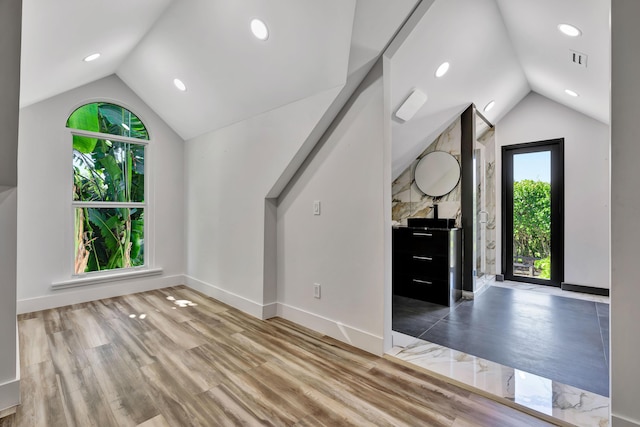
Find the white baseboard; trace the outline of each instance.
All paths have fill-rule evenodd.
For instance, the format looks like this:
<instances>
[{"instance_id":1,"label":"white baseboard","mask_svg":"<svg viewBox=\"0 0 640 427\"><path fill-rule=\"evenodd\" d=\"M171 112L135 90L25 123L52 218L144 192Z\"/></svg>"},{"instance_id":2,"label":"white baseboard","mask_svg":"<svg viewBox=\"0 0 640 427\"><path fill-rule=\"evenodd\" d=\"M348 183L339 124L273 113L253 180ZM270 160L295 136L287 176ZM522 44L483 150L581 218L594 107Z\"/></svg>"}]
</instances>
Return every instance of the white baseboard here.
<instances>
[{"instance_id":1,"label":"white baseboard","mask_svg":"<svg viewBox=\"0 0 640 427\"><path fill-rule=\"evenodd\" d=\"M26 313L102 299L174 286L184 284L213 298L260 319L266 319L278 316L339 340L371 353L382 356L383 352L383 338L351 326L301 309L280 303L261 304L213 285L187 275L174 275L175 276L141 278L136 280L119 281L113 284L105 283L80 289L76 288L56 290L54 294L33 298L17 300L17 310L18 314Z\"/></svg>"},{"instance_id":2,"label":"white baseboard","mask_svg":"<svg viewBox=\"0 0 640 427\"><path fill-rule=\"evenodd\" d=\"M375 335L357 328L342 324L343 323L282 303L278 303L278 316L339 340L376 355L380 356L384 353L384 349L383 337Z\"/></svg>"},{"instance_id":3,"label":"white baseboard","mask_svg":"<svg viewBox=\"0 0 640 427\"><path fill-rule=\"evenodd\" d=\"M271 303L263 306L263 315L262 319L267 319L275 317L279 316L278 315L278 303Z\"/></svg>"},{"instance_id":4,"label":"white baseboard","mask_svg":"<svg viewBox=\"0 0 640 427\"><path fill-rule=\"evenodd\" d=\"M208 296L231 306L257 318L264 319L275 317L281 317L311 329L315 331L332 337L374 354L383 355L383 338L327 318L281 303L261 304L185 274L185 284L190 287L203 293Z\"/></svg>"},{"instance_id":5,"label":"white baseboard","mask_svg":"<svg viewBox=\"0 0 640 427\"><path fill-rule=\"evenodd\" d=\"M611 414L612 427L640 427L640 421L634 420L632 420Z\"/></svg>"},{"instance_id":6,"label":"white baseboard","mask_svg":"<svg viewBox=\"0 0 640 427\"><path fill-rule=\"evenodd\" d=\"M14 380L10 381L0 384L0 412L10 408L14 407L20 404L20 382L19 378Z\"/></svg>"},{"instance_id":7,"label":"white baseboard","mask_svg":"<svg viewBox=\"0 0 640 427\"><path fill-rule=\"evenodd\" d=\"M33 298L21 299L17 300L17 314L26 313L97 300L135 293L175 286L180 285L184 283L184 275L172 275L174 276L151 277L126 280L121 280L111 283L101 283L81 288L76 288L56 290L51 294Z\"/></svg>"},{"instance_id":8,"label":"white baseboard","mask_svg":"<svg viewBox=\"0 0 640 427\"><path fill-rule=\"evenodd\" d=\"M16 323L16 336L15 340L16 354L16 379L0 384L0 417L14 413L11 409L20 404L20 370L19 347L19 338L17 322Z\"/></svg>"},{"instance_id":9,"label":"white baseboard","mask_svg":"<svg viewBox=\"0 0 640 427\"><path fill-rule=\"evenodd\" d=\"M237 309L260 319L264 319L274 317L278 310L274 307L277 303L272 303L264 305L211 284L189 276L185 274L185 284L190 287L203 293L208 296L231 306Z\"/></svg>"}]
</instances>

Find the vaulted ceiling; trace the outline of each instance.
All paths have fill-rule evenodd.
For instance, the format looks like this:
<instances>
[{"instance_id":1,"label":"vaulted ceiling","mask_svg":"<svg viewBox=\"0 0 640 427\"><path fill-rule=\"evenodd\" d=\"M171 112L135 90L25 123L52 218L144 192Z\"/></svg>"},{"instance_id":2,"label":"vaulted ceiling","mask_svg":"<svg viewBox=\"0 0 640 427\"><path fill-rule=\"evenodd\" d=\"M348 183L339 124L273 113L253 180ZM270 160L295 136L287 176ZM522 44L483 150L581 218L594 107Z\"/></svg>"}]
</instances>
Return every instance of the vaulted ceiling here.
<instances>
[{"instance_id":1,"label":"vaulted ceiling","mask_svg":"<svg viewBox=\"0 0 640 427\"><path fill-rule=\"evenodd\" d=\"M94 0L24 0L21 102L23 107L111 74L115 73L180 135L186 140L210 131L344 84L349 73L375 59L410 12L417 0L334 0L280 0L267 2L259 0L111 0L107 3ZM260 18L270 30L267 41L259 40L249 31L252 18ZM178 91L173 83L175 77L183 81L187 88L185 92ZM100 58L90 63L82 59L95 52L101 53Z\"/></svg>"},{"instance_id":2,"label":"vaulted ceiling","mask_svg":"<svg viewBox=\"0 0 640 427\"><path fill-rule=\"evenodd\" d=\"M610 0L436 0L397 51L393 53L391 64L391 105L394 113L415 88L423 92L429 97L413 118L405 122L393 117L393 177L398 176L434 138L472 102L494 125L532 90L546 97L604 123L609 122L609 45L610 40L609 17ZM583 32L579 37L569 37L558 31L558 25L564 23L572 24ZM581 66L571 61L571 51L587 54L587 67ZM435 76L436 68L445 61L450 63L449 72L440 78ZM487 112L482 109L491 101L495 101L494 107ZM566 94L566 88L580 95L575 97Z\"/></svg>"},{"instance_id":3,"label":"vaulted ceiling","mask_svg":"<svg viewBox=\"0 0 640 427\"><path fill-rule=\"evenodd\" d=\"M23 0L23 37L21 103L23 107L115 73L185 140L292 102L343 85L350 74L372 63L419 0L242 0L111 0L107 3L96 0ZM493 99L496 107L484 114L495 123L532 90L607 124L609 115L609 0L423 0L430 6L394 54L390 63L391 103L393 112L416 87L427 94L428 101L409 122L392 121L394 176L407 165L429 138L433 139L451 119L472 102L481 109ZM256 17L264 20L270 31L267 41L256 40L249 30L249 22ZM556 30L559 23L572 23L583 31L580 37L570 38ZM588 55L586 68L570 63L570 50ZM437 66L446 60L450 63L449 73L439 79L434 76ZM180 78L188 88L184 93L174 88L173 78ZM83 62L83 58L98 51L102 56L94 62ZM570 97L563 90L572 89L580 96Z\"/></svg>"},{"instance_id":4,"label":"vaulted ceiling","mask_svg":"<svg viewBox=\"0 0 640 427\"><path fill-rule=\"evenodd\" d=\"M498 5L517 55L531 89L542 95L604 123L609 124L610 61L610 0L497 0ZM558 31L558 25L563 23L572 24L580 29L582 34L577 37L568 37ZM583 66L571 62L573 51L587 56L583 58ZM565 89L574 90L579 97L567 96Z\"/></svg>"}]
</instances>

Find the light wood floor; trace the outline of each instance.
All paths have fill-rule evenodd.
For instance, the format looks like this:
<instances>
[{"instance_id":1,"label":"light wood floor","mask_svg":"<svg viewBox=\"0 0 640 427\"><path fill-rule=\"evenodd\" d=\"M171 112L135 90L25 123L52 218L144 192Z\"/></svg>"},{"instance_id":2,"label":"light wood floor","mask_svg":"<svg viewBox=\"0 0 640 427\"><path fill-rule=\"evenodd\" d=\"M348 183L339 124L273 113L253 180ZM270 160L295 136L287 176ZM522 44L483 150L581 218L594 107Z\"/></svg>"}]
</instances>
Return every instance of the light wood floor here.
<instances>
[{"instance_id":1,"label":"light wood floor","mask_svg":"<svg viewBox=\"0 0 640 427\"><path fill-rule=\"evenodd\" d=\"M151 427L248 425L301 426L540 426L548 424L510 408L385 359L376 357L282 319L260 321L184 287L176 287L27 314L19 317L22 401L15 414L0 421L0 427L115 426L138 426ZM166 297L189 301L196 305L180 307Z\"/></svg>"}]
</instances>

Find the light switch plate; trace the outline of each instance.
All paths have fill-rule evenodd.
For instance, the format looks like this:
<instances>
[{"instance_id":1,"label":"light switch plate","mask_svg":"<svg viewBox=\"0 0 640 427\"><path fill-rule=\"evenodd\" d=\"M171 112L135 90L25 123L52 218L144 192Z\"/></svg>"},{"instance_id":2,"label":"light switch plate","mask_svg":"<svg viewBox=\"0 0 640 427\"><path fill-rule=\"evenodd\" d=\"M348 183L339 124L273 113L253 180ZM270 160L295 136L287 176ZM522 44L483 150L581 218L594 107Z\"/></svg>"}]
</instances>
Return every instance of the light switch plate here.
<instances>
[{"instance_id":1,"label":"light switch plate","mask_svg":"<svg viewBox=\"0 0 640 427\"><path fill-rule=\"evenodd\" d=\"M313 214L316 215L320 215L320 202L321 201L317 200L313 202Z\"/></svg>"}]
</instances>

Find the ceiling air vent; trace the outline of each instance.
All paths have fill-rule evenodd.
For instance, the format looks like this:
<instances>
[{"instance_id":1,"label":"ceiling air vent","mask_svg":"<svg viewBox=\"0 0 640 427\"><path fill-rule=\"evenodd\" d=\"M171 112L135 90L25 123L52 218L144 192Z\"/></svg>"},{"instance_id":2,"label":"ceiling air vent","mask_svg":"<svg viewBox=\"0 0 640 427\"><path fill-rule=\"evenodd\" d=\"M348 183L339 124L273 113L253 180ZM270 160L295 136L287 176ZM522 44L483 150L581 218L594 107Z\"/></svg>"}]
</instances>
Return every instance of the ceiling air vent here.
<instances>
[{"instance_id":1,"label":"ceiling air vent","mask_svg":"<svg viewBox=\"0 0 640 427\"><path fill-rule=\"evenodd\" d=\"M587 61L588 57L586 54L571 50L570 51L570 56L571 62L582 67L586 68L587 66Z\"/></svg>"}]
</instances>

